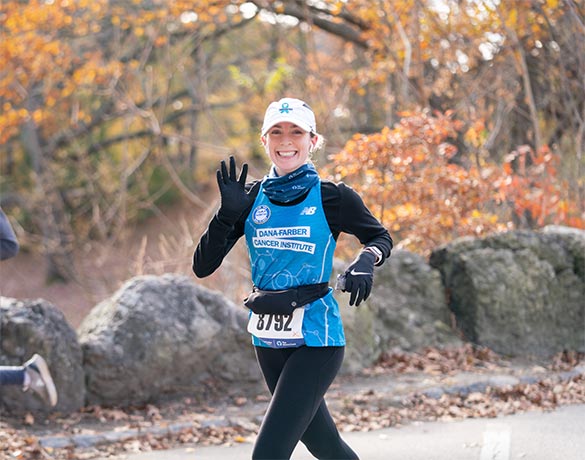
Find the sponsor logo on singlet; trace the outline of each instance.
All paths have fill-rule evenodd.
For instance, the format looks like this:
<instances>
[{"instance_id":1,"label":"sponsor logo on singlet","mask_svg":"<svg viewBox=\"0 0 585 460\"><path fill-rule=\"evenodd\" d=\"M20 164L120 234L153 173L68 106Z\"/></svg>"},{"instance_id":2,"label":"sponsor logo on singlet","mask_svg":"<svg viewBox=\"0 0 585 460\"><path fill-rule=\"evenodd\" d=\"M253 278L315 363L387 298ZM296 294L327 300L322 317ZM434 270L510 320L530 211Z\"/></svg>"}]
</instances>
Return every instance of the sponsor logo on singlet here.
<instances>
[{"instance_id":1,"label":"sponsor logo on singlet","mask_svg":"<svg viewBox=\"0 0 585 460\"><path fill-rule=\"evenodd\" d=\"M310 238L312 229L308 226L294 226L290 227L282 227L276 228L256 229L256 233L252 240L254 248L267 248L281 250L289 250L314 254L316 245L312 243L304 241L300 238Z\"/></svg>"},{"instance_id":2,"label":"sponsor logo on singlet","mask_svg":"<svg viewBox=\"0 0 585 460\"><path fill-rule=\"evenodd\" d=\"M301 213L301 215L314 215L316 211L317 208L315 206L311 206L309 207L304 207L304 208Z\"/></svg>"},{"instance_id":3,"label":"sponsor logo on singlet","mask_svg":"<svg viewBox=\"0 0 585 460\"><path fill-rule=\"evenodd\" d=\"M260 205L254 209L252 213L252 217L253 221L257 224L262 224L266 223L269 219L271 214L270 208L268 206L264 205Z\"/></svg>"}]
</instances>

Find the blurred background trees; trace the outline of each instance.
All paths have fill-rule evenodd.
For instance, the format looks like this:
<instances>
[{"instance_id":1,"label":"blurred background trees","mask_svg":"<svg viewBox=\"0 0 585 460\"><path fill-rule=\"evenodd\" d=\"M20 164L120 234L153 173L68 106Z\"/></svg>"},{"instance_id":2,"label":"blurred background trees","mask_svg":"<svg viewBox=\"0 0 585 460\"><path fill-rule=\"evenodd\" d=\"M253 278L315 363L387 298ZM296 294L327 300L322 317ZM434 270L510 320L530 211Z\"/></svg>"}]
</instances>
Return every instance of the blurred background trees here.
<instances>
[{"instance_id":1,"label":"blurred background trees","mask_svg":"<svg viewBox=\"0 0 585 460\"><path fill-rule=\"evenodd\" d=\"M127 226L169 204L184 202L206 213L213 204L206 198L218 161L231 153L251 163L251 174L260 179L268 166L259 142L259 130L266 105L285 95L306 99L317 114L318 129L328 140L326 149L314 160L322 171L357 188L400 245L421 253L458 235L478 235L507 228L534 228L551 223L585 227L584 181L585 101L585 4L576 0L323 0L191 1L134 0L6 0L0 6L0 205L9 212L25 247L46 254L49 279L70 279L75 276L72 252L88 242L113 242Z\"/></svg>"}]
</instances>

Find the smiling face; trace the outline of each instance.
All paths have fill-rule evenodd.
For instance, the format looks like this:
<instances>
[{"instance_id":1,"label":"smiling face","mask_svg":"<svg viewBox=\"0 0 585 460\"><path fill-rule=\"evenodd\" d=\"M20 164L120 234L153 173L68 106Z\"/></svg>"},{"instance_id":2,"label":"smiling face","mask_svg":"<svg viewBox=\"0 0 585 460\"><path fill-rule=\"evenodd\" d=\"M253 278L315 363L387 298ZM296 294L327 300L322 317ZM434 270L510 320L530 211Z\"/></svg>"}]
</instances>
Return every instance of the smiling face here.
<instances>
[{"instance_id":1,"label":"smiling face","mask_svg":"<svg viewBox=\"0 0 585 460\"><path fill-rule=\"evenodd\" d=\"M315 145L318 139L316 135L312 135L291 122L280 122L271 127L264 136L261 137L262 142L279 176L285 175L294 171L307 162L310 151Z\"/></svg>"}]
</instances>

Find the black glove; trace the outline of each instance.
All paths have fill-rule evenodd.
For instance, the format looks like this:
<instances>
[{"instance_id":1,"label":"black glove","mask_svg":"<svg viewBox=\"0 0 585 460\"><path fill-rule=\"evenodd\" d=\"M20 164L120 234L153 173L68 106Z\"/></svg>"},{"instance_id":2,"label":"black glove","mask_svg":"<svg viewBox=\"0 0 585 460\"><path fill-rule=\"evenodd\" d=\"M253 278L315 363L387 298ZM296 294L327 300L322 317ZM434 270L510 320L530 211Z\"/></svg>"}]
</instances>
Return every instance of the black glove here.
<instances>
[{"instance_id":1,"label":"black glove","mask_svg":"<svg viewBox=\"0 0 585 460\"><path fill-rule=\"evenodd\" d=\"M217 180L220 192L221 204L218 213L218 217L224 222L231 225L235 224L241 215L252 203L252 199L245 189L248 166L246 163L243 164L239 178L236 180L236 168L234 156L229 157L230 164L229 171L229 176L225 161L222 160L220 164L221 170L217 170Z\"/></svg>"},{"instance_id":2,"label":"black glove","mask_svg":"<svg viewBox=\"0 0 585 460\"><path fill-rule=\"evenodd\" d=\"M350 292L350 298L349 305L359 306L359 304L367 299L371 291L373 283L374 267L376 261L376 257L372 252L362 250L358 257L348 266L344 274L345 280L344 292Z\"/></svg>"}]
</instances>

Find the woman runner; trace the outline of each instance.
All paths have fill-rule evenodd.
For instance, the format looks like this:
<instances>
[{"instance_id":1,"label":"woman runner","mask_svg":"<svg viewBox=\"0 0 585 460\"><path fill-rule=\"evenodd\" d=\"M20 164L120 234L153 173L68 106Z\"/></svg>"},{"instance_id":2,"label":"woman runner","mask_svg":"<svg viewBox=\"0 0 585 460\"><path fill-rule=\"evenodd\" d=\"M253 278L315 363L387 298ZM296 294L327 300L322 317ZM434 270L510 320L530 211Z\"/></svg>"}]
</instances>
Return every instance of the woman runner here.
<instances>
[{"instance_id":1,"label":"woman runner","mask_svg":"<svg viewBox=\"0 0 585 460\"><path fill-rule=\"evenodd\" d=\"M358 459L358 455L343 441L325 403L324 396L341 367L344 355L345 339L339 307L328 284L331 275L334 251L339 234L343 232L354 235L364 247L342 276L341 290L350 293L349 304L357 306L369 296L373 283L374 267L382 264L390 255L393 243L389 233L371 213L356 192L345 184L321 180L310 159L312 152L322 144L322 136L317 133L314 113L306 103L297 99L285 98L268 105L261 131L261 141L272 162L269 174L260 181L246 183L248 165L244 163L238 178L234 157L229 158L229 169L223 160L216 174L222 203L202 236L194 254L193 269L197 277L206 277L214 272L240 237L245 236L251 265L253 290L244 302L250 310L248 327L259 365L272 397L257 437L252 455L253 459L289 459L299 439L317 459Z\"/></svg>"}]
</instances>

